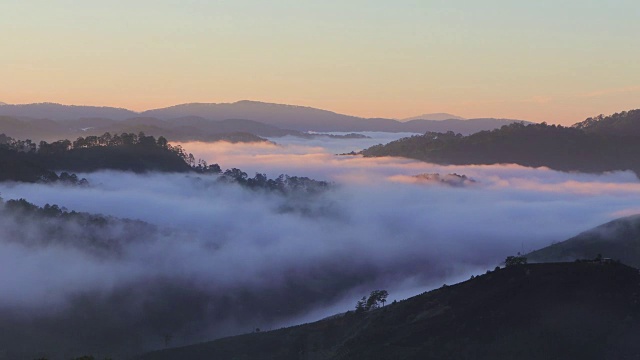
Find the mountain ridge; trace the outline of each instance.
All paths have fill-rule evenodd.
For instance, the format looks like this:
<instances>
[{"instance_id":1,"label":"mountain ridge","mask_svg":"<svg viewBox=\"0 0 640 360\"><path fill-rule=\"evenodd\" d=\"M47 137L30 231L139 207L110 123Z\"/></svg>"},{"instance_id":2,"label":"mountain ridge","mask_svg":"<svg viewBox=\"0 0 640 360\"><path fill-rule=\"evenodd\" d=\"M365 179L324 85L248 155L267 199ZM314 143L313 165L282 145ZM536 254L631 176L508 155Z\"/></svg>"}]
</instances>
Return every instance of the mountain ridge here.
<instances>
[{"instance_id":1,"label":"mountain ridge","mask_svg":"<svg viewBox=\"0 0 640 360\"><path fill-rule=\"evenodd\" d=\"M127 118L136 116L136 112L126 109L114 107L102 106L66 105L49 102L41 102L43 103L23 104L5 104L0 109L0 115L19 117L26 117L36 119L65 120L73 120L81 118L103 117L110 118L117 120L123 120Z\"/></svg>"},{"instance_id":2,"label":"mountain ridge","mask_svg":"<svg viewBox=\"0 0 640 360\"><path fill-rule=\"evenodd\" d=\"M404 122L412 120L433 120L438 121L454 119L457 120L465 120L465 118L453 114L447 113L428 113L415 116L399 119L400 121Z\"/></svg>"},{"instance_id":3,"label":"mountain ridge","mask_svg":"<svg viewBox=\"0 0 640 360\"><path fill-rule=\"evenodd\" d=\"M444 127L455 132L470 133L482 130L486 130L521 120L501 119L494 119L492 124L488 125L477 122L466 124L465 128L455 129L456 123L446 123L447 120L412 120L407 123L392 119L380 118L365 118L341 114L331 111L305 106L269 103L249 100L243 100L233 103L189 103L137 112L126 109L109 107L65 105L52 103L8 105L0 107L0 115L36 119L49 119L64 122L78 120L84 118L105 118L122 121L132 118L149 117L165 120L196 116L209 120L219 121L233 119L247 119L288 130L303 131L338 132L378 131L387 132L425 132Z\"/></svg>"},{"instance_id":4,"label":"mountain ridge","mask_svg":"<svg viewBox=\"0 0 640 360\"><path fill-rule=\"evenodd\" d=\"M610 221L583 232L571 238L532 252L526 255L530 261L541 262L573 261L584 259L607 258L618 260L627 265L640 268L640 213Z\"/></svg>"}]
</instances>

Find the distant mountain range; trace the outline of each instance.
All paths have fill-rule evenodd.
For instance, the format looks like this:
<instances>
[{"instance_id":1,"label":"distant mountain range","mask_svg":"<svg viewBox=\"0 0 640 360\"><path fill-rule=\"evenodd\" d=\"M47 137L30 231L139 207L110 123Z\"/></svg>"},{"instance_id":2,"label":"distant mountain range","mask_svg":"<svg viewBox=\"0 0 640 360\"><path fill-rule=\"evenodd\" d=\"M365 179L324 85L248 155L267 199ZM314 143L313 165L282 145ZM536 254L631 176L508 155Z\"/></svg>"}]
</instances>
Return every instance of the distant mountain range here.
<instances>
[{"instance_id":1,"label":"distant mountain range","mask_svg":"<svg viewBox=\"0 0 640 360\"><path fill-rule=\"evenodd\" d=\"M491 129L516 121L501 119L473 119L466 123L429 120L416 120L405 122L382 118L363 118L340 114L329 111L307 107L266 103L251 101L240 101L232 104L187 104L143 112L142 116L150 116L162 119L168 119L189 116L197 116L212 120L239 119L250 119L281 128L302 131L346 132L369 131L402 132L413 132L422 133L428 131L450 130L455 132L470 133L486 129Z\"/></svg>"},{"instance_id":2,"label":"distant mountain range","mask_svg":"<svg viewBox=\"0 0 640 360\"><path fill-rule=\"evenodd\" d=\"M432 120L439 121L452 119L459 120L465 120L465 118L457 116L452 114L446 113L431 113L427 114L424 114L416 116L406 118L399 120L401 121L420 120Z\"/></svg>"},{"instance_id":3,"label":"distant mountain range","mask_svg":"<svg viewBox=\"0 0 640 360\"><path fill-rule=\"evenodd\" d=\"M136 117L120 121L104 118L83 118L75 120L59 121L44 119L20 118L4 116L0 116L0 132L17 139L25 139L53 141L61 139L69 139L73 140L80 136L101 135L106 132L114 134L143 132L147 135L163 136L172 141L206 141L210 142L222 140L233 142L250 142L267 141L261 136L283 136L299 132L282 130L268 125L248 120L229 120L220 122L194 118L176 120L175 122L149 118Z\"/></svg>"},{"instance_id":4,"label":"distant mountain range","mask_svg":"<svg viewBox=\"0 0 640 360\"><path fill-rule=\"evenodd\" d=\"M75 120L83 118L107 118L115 120L122 120L138 116L138 113L125 109L108 107L64 105L53 103L38 103L36 104L19 104L21 105L6 104L1 107L0 115L16 117L24 117L36 119L63 120Z\"/></svg>"},{"instance_id":5,"label":"distant mountain range","mask_svg":"<svg viewBox=\"0 0 640 360\"><path fill-rule=\"evenodd\" d=\"M251 101L240 101L233 103L198 103L178 105L160 109L150 110L139 113L125 109L106 107L64 105L49 103L18 105L5 105L0 108L0 115L23 119L45 119L63 122L83 120L95 118L123 121L134 118L152 118L160 120L170 120L199 118L199 125L204 121L220 121L234 119L251 120L282 129L299 131L340 132L378 131L391 132L410 132L423 133L427 131L452 131L459 133L468 134L483 130L492 129L521 120L489 118L462 120L454 115L454 119L440 120L432 120L416 119L405 121L381 118L362 118L309 107L276 104Z\"/></svg>"}]
</instances>

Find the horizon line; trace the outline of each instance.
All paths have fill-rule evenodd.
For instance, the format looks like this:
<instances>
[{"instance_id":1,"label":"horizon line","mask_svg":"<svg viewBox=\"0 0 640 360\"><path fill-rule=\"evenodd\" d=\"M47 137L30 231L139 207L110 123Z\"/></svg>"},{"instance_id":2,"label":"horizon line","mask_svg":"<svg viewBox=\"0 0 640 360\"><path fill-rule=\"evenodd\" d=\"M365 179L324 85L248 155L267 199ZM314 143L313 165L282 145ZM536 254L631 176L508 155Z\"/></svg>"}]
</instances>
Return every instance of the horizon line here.
<instances>
[{"instance_id":1,"label":"horizon line","mask_svg":"<svg viewBox=\"0 0 640 360\"><path fill-rule=\"evenodd\" d=\"M0 106L19 106L42 105L54 105L70 107L80 107L105 108L123 110L138 114L142 114L149 111L168 109L174 107L188 105L232 105L240 103L252 103L311 109L328 112L339 115L353 117L363 119L385 119L398 121L402 122L406 119L415 118L424 115L446 114L454 116L453 118L433 121L454 120L492 119L525 121L533 123L537 123L536 121L521 119L503 117L485 116L464 117L448 112L433 112L401 118L399 117L365 117L343 113L311 106L272 102L256 100L243 99L231 102L190 102L182 103L161 107L142 110L134 110L124 107L108 105L73 104L50 101L14 104L0 101ZM422 119L426 121L431 119Z\"/></svg>"}]
</instances>

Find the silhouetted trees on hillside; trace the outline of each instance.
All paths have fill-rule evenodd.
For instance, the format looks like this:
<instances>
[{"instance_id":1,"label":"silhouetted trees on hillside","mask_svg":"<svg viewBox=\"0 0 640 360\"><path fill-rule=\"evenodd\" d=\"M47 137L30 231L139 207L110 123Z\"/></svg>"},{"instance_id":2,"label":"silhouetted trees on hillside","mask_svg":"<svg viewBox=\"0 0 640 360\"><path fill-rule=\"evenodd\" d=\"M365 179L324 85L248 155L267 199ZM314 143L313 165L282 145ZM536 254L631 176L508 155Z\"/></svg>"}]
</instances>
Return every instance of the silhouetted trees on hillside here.
<instances>
[{"instance_id":1,"label":"silhouetted trees on hillside","mask_svg":"<svg viewBox=\"0 0 640 360\"><path fill-rule=\"evenodd\" d=\"M219 164L209 164L203 159L198 160L179 145L173 146L163 137L146 136L143 132L137 134L125 133L112 135L108 132L100 136L79 137L75 141L61 140L50 143L43 141L37 146L29 140L22 141L0 134L0 175L0 181L6 180L36 182L48 182L59 181L70 184L87 185L87 180L78 178L75 174L64 172L58 176L52 169L64 169L86 172L105 169L124 170L139 172L149 171L196 172L202 174L220 174L220 182L233 183L254 190L259 189L284 193L302 193L315 194L330 188L329 182L311 179L307 177L290 176L283 174L273 179L268 178L266 174L256 173L254 177L249 177L247 173L237 168L228 169L223 172Z\"/></svg>"},{"instance_id":2,"label":"silhouetted trees on hillside","mask_svg":"<svg viewBox=\"0 0 640 360\"><path fill-rule=\"evenodd\" d=\"M505 266L508 267L514 266L527 264L527 257L523 255L521 255L518 251L518 254L514 256L508 256L505 260Z\"/></svg>"},{"instance_id":3,"label":"silhouetted trees on hillside","mask_svg":"<svg viewBox=\"0 0 640 360\"><path fill-rule=\"evenodd\" d=\"M255 190L259 189L271 191L277 191L283 193L292 193L290 192L315 194L323 191L331 187L329 182L316 180L305 177L291 176L283 174L274 179L269 179L266 174L256 173L253 178L248 177L248 173L236 168L224 170L220 179L221 181L229 183L236 183L242 186Z\"/></svg>"},{"instance_id":4,"label":"silhouetted trees on hillside","mask_svg":"<svg viewBox=\"0 0 640 360\"><path fill-rule=\"evenodd\" d=\"M53 181L58 179L53 170L66 170L87 172L106 169L140 172L151 171L162 171L181 172L194 171L202 173L219 170L216 166L209 166L202 161L197 164L192 154L188 153L180 146L173 146L162 136L157 139L141 132L137 134L131 133L114 134L106 133L100 136L79 137L75 141L65 140L60 140L49 143L43 140L37 145L30 140L16 140L3 134L0 137L0 167L4 172L4 176L0 175L0 181L5 180L34 182L39 181Z\"/></svg>"},{"instance_id":5,"label":"silhouetted trees on hillside","mask_svg":"<svg viewBox=\"0 0 640 360\"><path fill-rule=\"evenodd\" d=\"M356 307L356 313L360 313L376 309L382 305L383 306L386 301L389 293L385 290L373 290L370 294L368 298L364 296L357 302Z\"/></svg>"},{"instance_id":6,"label":"silhouetted trees on hillside","mask_svg":"<svg viewBox=\"0 0 640 360\"><path fill-rule=\"evenodd\" d=\"M598 173L607 171L630 170L640 173L640 137L623 136L594 132L588 132L575 127L565 127L557 125L549 125L545 123L525 125L520 123L515 123L490 131L484 131L465 136L451 132L443 133L435 133L431 132L394 141L384 145L376 145L360 152L365 156L401 156L441 164L465 165L474 164L517 164L530 167L538 167L545 166L556 170Z\"/></svg>"},{"instance_id":7,"label":"silhouetted trees on hillside","mask_svg":"<svg viewBox=\"0 0 640 360\"><path fill-rule=\"evenodd\" d=\"M590 117L583 121L575 124L572 127L588 132L606 134L625 136L640 136L640 109L634 109L636 110L624 111L607 116L601 114L594 117Z\"/></svg>"}]
</instances>

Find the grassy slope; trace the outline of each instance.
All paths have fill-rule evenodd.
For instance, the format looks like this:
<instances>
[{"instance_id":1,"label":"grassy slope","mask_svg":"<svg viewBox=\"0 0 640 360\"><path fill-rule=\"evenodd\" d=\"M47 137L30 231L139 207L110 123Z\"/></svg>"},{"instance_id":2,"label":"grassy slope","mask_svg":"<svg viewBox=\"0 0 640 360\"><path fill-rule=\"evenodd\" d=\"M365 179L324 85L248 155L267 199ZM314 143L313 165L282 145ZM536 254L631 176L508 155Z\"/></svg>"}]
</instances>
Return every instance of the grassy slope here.
<instances>
[{"instance_id":1,"label":"grassy slope","mask_svg":"<svg viewBox=\"0 0 640 360\"><path fill-rule=\"evenodd\" d=\"M640 277L636 269L617 264L571 263L533 264L498 270L465 282L426 293L366 314L358 315L352 313L323 321L275 331L238 336L196 345L144 354L139 358L145 360L182 359L449 359L578 359L626 358L640 352L635 334L640 333L640 307L638 303Z\"/></svg>"},{"instance_id":2,"label":"grassy slope","mask_svg":"<svg viewBox=\"0 0 640 360\"><path fill-rule=\"evenodd\" d=\"M582 233L565 241L557 243L531 253L527 254L528 260L538 262L571 261L578 259L593 259L599 254L604 257L619 260L628 265L640 268L640 215L617 219Z\"/></svg>"}]
</instances>

